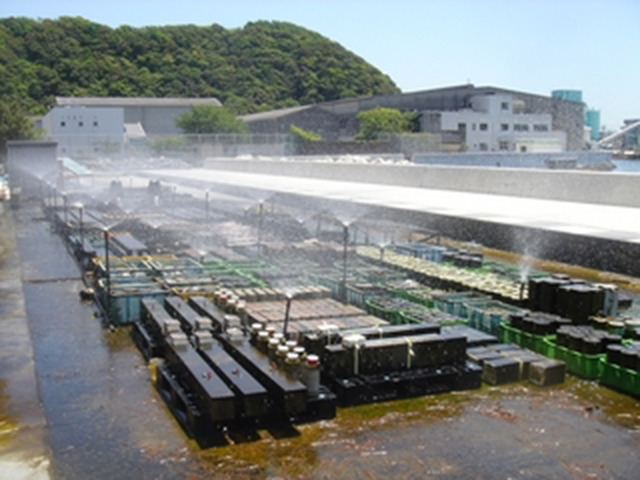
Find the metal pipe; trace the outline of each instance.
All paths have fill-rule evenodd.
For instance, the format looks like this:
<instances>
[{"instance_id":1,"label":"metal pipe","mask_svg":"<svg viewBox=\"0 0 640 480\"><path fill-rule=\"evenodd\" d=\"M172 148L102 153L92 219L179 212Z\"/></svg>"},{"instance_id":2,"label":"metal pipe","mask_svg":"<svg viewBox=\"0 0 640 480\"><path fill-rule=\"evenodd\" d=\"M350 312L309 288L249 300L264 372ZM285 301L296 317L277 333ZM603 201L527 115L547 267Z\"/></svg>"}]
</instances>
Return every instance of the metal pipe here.
<instances>
[{"instance_id":1,"label":"metal pipe","mask_svg":"<svg viewBox=\"0 0 640 480\"><path fill-rule=\"evenodd\" d=\"M347 297L346 293L347 275L347 257L348 249L347 251L349 236L349 232L348 225L344 223L343 230L343 261L342 284L342 298L346 303Z\"/></svg>"},{"instance_id":2,"label":"metal pipe","mask_svg":"<svg viewBox=\"0 0 640 480\"><path fill-rule=\"evenodd\" d=\"M106 281L106 290L107 296L106 307L107 319L110 323L111 319L111 287L110 276L109 253L109 230L105 228L103 232L105 244L105 259Z\"/></svg>"},{"instance_id":3,"label":"metal pipe","mask_svg":"<svg viewBox=\"0 0 640 480\"><path fill-rule=\"evenodd\" d=\"M84 239L83 218L83 205L79 205L79 234L80 238L81 250L84 254Z\"/></svg>"},{"instance_id":4,"label":"metal pipe","mask_svg":"<svg viewBox=\"0 0 640 480\"><path fill-rule=\"evenodd\" d=\"M283 329L283 335L286 340L287 336L287 330L289 321L290 313L290 309L291 305L292 297L291 295L287 295L284 324Z\"/></svg>"},{"instance_id":5,"label":"metal pipe","mask_svg":"<svg viewBox=\"0 0 640 480\"><path fill-rule=\"evenodd\" d=\"M63 207L65 227L69 226L68 225L68 212L67 197L66 193L62 193L63 201Z\"/></svg>"}]
</instances>

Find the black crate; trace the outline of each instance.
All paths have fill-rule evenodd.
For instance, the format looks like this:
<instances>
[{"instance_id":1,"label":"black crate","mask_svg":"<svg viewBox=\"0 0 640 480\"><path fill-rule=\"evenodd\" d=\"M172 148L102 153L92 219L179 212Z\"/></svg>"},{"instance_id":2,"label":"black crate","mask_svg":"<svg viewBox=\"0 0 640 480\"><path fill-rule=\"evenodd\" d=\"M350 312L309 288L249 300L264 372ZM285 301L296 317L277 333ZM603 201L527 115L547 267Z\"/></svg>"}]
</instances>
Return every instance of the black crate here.
<instances>
[{"instance_id":1,"label":"black crate","mask_svg":"<svg viewBox=\"0 0 640 480\"><path fill-rule=\"evenodd\" d=\"M478 349L472 349L476 351L471 353L467 350L467 355L468 359L482 367L486 361L495 359L502 358L502 355L498 352L492 351L488 349L481 351Z\"/></svg>"},{"instance_id":2,"label":"black crate","mask_svg":"<svg viewBox=\"0 0 640 480\"><path fill-rule=\"evenodd\" d=\"M545 386L564 383L564 381L566 370L566 366L564 362L556 360L544 359L531 364L529 372L529 382L538 386Z\"/></svg>"},{"instance_id":3,"label":"black crate","mask_svg":"<svg viewBox=\"0 0 640 480\"><path fill-rule=\"evenodd\" d=\"M516 351L506 352L505 355L515 360L519 363L520 371L519 376L519 380L525 380L529 379L530 375L530 368L532 364L539 361L544 360L544 357L533 352L524 350L525 351Z\"/></svg>"},{"instance_id":4,"label":"black crate","mask_svg":"<svg viewBox=\"0 0 640 480\"><path fill-rule=\"evenodd\" d=\"M518 381L520 373L520 363L513 359L506 357L502 357L485 361L483 367L483 374L482 378L484 382L493 385L501 385Z\"/></svg>"},{"instance_id":5,"label":"black crate","mask_svg":"<svg viewBox=\"0 0 640 480\"><path fill-rule=\"evenodd\" d=\"M465 367L457 367L457 372L453 387L454 390L459 391L464 390L477 389L481 387L482 379L482 367L472 362L466 362Z\"/></svg>"}]
</instances>

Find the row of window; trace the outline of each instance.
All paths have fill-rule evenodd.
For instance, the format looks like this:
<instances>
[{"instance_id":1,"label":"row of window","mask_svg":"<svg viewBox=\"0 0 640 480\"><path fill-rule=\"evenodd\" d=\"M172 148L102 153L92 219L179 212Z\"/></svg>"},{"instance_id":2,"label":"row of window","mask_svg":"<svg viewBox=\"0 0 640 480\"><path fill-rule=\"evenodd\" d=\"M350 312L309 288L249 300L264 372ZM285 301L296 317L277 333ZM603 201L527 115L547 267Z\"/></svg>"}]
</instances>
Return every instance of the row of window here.
<instances>
[{"instance_id":1,"label":"row of window","mask_svg":"<svg viewBox=\"0 0 640 480\"><path fill-rule=\"evenodd\" d=\"M498 147L500 151L509 151L510 149L510 145L508 141L499 141L498 143ZM480 143L479 146L479 150L482 151L488 151L488 144L484 143ZM528 147L524 146L520 146L520 152L526 152Z\"/></svg>"},{"instance_id":2,"label":"row of window","mask_svg":"<svg viewBox=\"0 0 640 480\"><path fill-rule=\"evenodd\" d=\"M548 125L544 124L534 124L532 128L534 132L544 132L549 131ZM518 132L529 131L529 124L513 124L513 130ZM489 124L485 123L480 123L477 128L481 131L488 131ZM509 131L509 124L503 123L499 125L501 131ZM458 131L466 131L467 124L463 123L458 123ZM472 123L472 130L476 131L476 123Z\"/></svg>"},{"instance_id":3,"label":"row of window","mask_svg":"<svg viewBox=\"0 0 640 480\"><path fill-rule=\"evenodd\" d=\"M66 126L66 121L62 120L60 123L61 128ZM83 121L79 121L78 123L78 127L82 127L84 126L84 122ZM96 127L98 126L98 121L96 120L93 121L93 126Z\"/></svg>"}]
</instances>

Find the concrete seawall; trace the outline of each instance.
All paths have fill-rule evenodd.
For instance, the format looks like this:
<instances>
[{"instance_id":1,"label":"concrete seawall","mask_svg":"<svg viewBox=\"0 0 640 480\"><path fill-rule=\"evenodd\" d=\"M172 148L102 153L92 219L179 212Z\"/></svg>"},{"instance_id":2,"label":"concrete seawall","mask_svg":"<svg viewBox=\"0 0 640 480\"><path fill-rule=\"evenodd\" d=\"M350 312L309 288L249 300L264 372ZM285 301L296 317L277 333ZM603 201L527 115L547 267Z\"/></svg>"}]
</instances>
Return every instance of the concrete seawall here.
<instances>
[{"instance_id":1,"label":"concrete seawall","mask_svg":"<svg viewBox=\"0 0 640 480\"><path fill-rule=\"evenodd\" d=\"M443 166L439 165L398 165L265 160L210 159L204 161L204 167L209 169L261 174L356 182L490 194L629 207L640 207L640 176L631 174L615 174L607 172L486 167Z\"/></svg>"}]
</instances>

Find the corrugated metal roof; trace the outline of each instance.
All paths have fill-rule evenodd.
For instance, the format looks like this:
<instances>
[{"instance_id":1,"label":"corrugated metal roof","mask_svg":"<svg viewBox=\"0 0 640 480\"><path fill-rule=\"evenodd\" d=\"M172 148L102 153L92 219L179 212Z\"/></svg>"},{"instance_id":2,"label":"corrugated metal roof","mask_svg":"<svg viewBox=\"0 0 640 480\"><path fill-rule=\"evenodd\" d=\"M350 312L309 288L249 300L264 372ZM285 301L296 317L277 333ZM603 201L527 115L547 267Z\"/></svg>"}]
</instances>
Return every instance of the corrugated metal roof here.
<instances>
[{"instance_id":1,"label":"corrugated metal roof","mask_svg":"<svg viewBox=\"0 0 640 480\"><path fill-rule=\"evenodd\" d=\"M217 99L213 97L203 98L187 98L169 97L165 98L151 97L56 97L56 105L61 106L90 106L129 107L173 107L199 105L203 105L222 106L222 103Z\"/></svg>"}]
</instances>

